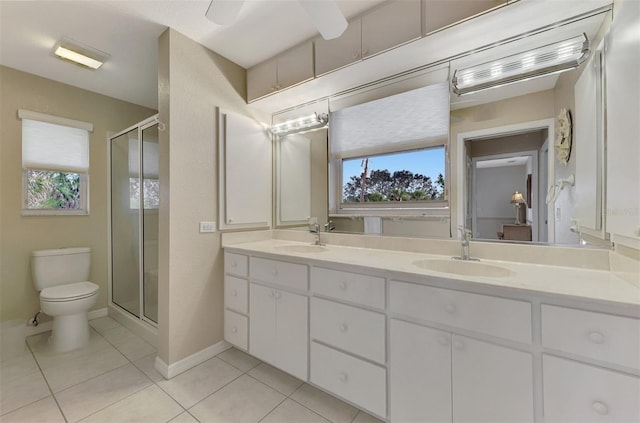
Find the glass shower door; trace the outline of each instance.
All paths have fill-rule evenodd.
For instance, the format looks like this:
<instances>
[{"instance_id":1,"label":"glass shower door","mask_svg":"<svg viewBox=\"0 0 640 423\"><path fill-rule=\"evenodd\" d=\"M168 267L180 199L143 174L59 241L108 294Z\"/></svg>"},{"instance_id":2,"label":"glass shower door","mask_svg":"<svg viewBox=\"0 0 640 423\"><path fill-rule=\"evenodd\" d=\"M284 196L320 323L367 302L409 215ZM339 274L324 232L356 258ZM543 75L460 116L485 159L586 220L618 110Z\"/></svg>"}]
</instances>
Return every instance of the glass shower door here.
<instances>
[{"instance_id":1,"label":"glass shower door","mask_svg":"<svg viewBox=\"0 0 640 423\"><path fill-rule=\"evenodd\" d=\"M112 282L112 301L119 306L135 316L140 318L140 211L138 189L141 180L139 164L140 160L138 146L138 127L111 140L111 224Z\"/></svg>"},{"instance_id":2,"label":"glass shower door","mask_svg":"<svg viewBox=\"0 0 640 423\"><path fill-rule=\"evenodd\" d=\"M158 136L158 123L153 123L149 126L143 126L141 131L142 135L142 173L141 194L143 201L142 207L143 243L143 282L142 286L143 294L143 316L156 324L158 320L158 241L159 223L158 218L159 196L159 159Z\"/></svg>"}]
</instances>

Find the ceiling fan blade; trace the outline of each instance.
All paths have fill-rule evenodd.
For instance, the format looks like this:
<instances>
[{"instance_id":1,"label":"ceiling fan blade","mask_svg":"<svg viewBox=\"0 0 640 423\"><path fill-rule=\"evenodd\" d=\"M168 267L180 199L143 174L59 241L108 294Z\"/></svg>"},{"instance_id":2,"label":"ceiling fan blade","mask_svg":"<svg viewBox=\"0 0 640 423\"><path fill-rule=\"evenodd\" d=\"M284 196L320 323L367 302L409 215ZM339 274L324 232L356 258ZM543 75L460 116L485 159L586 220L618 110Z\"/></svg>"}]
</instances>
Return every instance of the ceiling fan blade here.
<instances>
[{"instance_id":1,"label":"ceiling fan blade","mask_svg":"<svg viewBox=\"0 0 640 423\"><path fill-rule=\"evenodd\" d=\"M320 33L324 39L329 40L339 37L346 30L348 23L334 0L299 0L299 2L308 14Z\"/></svg>"},{"instance_id":2,"label":"ceiling fan blade","mask_svg":"<svg viewBox=\"0 0 640 423\"><path fill-rule=\"evenodd\" d=\"M220 25L231 25L236 19L245 0L212 0L206 12L206 17L213 22Z\"/></svg>"}]
</instances>

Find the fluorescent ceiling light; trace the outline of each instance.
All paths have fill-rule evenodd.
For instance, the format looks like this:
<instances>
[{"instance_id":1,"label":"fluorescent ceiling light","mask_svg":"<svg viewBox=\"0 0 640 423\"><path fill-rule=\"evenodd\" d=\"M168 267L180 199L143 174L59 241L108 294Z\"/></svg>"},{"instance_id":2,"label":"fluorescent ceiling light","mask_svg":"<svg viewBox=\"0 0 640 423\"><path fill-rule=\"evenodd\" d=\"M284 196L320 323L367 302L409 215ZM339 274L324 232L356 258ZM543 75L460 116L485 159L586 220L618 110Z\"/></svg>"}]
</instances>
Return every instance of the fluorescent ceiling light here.
<instances>
[{"instance_id":1,"label":"fluorescent ceiling light","mask_svg":"<svg viewBox=\"0 0 640 423\"><path fill-rule=\"evenodd\" d=\"M306 116L274 125L269 129L273 134L282 136L297 133L305 132L321 128L327 125L328 121L328 114L316 114L318 113Z\"/></svg>"},{"instance_id":2,"label":"fluorescent ceiling light","mask_svg":"<svg viewBox=\"0 0 640 423\"><path fill-rule=\"evenodd\" d=\"M564 71L576 68L589 56L589 41L585 33L577 37L551 44L465 69L456 70L452 80L453 92L459 95L469 94L475 92Z\"/></svg>"},{"instance_id":3,"label":"fluorescent ceiling light","mask_svg":"<svg viewBox=\"0 0 640 423\"><path fill-rule=\"evenodd\" d=\"M68 39L63 39L56 44L53 51L54 55L57 57L94 70L99 68L109 57L109 55L93 48Z\"/></svg>"}]
</instances>

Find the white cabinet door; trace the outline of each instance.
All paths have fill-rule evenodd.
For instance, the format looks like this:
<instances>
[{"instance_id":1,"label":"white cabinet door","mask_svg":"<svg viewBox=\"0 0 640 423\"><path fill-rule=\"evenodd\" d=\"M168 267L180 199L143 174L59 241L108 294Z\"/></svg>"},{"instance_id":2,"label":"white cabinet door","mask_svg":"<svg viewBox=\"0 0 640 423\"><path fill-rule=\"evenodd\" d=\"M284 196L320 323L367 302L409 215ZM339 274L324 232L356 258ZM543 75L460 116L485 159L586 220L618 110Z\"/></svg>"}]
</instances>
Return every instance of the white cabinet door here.
<instances>
[{"instance_id":1,"label":"white cabinet door","mask_svg":"<svg viewBox=\"0 0 640 423\"><path fill-rule=\"evenodd\" d=\"M640 422L640 378L565 359L543 355L544 406L544 414L546 423L561 422L565 423L572 422L580 423L593 422Z\"/></svg>"},{"instance_id":2,"label":"white cabinet door","mask_svg":"<svg viewBox=\"0 0 640 423\"><path fill-rule=\"evenodd\" d=\"M420 0L396 0L386 3L367 14L362 17L362 57L370 56L412 40L420 38L421 34L421 9Z\"/></svg>"},{"instance_id":3,"label":"white cabinet door","mask_svg":"<svg viewBox=\"0 0 640 423\"><path fill-rule=\"evenodd\" d=\"M308 366L308 297L283 291L276 291L277 302L276 311L277 315L276 322L277 363L278 367L302 380L307 380Z\"/></svg>"},{"instance_id":4,"label":"white cabinet door","mask_svg":"<svg viewBox=\"0 0 640 423\"><path fill-rule=\"evenodd\" d=\"M424 0L423 8L424 30L425 35L493 8L507 3L507 0L456 0L454 3L449 0Z\"/></svg>"},{"instance_id":5,"label":"white cabinet door","mask_svg":"<svg viewBox=\"0 0 640 423\"><path fill-rule=\"evenodd\" d=\"M606 139L607 147L606 202L607 213L605 225L614 242L619 241L616 236L623 236L634 240L637 249L640 242L640 168L638 164L640 157L640 103L637 96L640 91L640 79L637 72L640 67L640 32L637 25L640 20L640 1L630 1L616 2L616 8L611 29L605 40L606 78L607 135Z\"/></svg>"},{"instance_id":6,"label":"white cabinet door","mask_svg":"<svg viewBox=\"0 0 640 423\"><path fill-rule=\"evenodd\" d=\"M314 78L313 53L313 45L311 41L302 44L285 51L277 57L277 89L282 89L308 80Z\"/></svg>"},{"instance_id":7,"label":"white cabinet door","mask_svg":"<svg viewBox=\"0 0 640 423\"><path fill-rule=\"evenodd\" d=\"M391 319L390 355L390 411L391 421L395 423L412 422L452 422L451 381L451 337L449 333L393 319Z\"/></svg>"},{"instance_id":8,"label":"white cabinet door","mask_svg":"<svg viewBox=\"0 0 640 423\"><path fill-rule=\"evenodd\" d=\"M315 40L315 72L317 77L321 75L348 65L361 59L361 20L357 19L350 22L344 33L340 37L330 40L326 40L320 37Z\"/></svg>"},{"instance_id":9,"label":"white cabinet door","mask_svg":"<svg viewBox=\"0 0 640 423\"><path fill-rule=\"evenodd\" d=\"M533 400L532 355L527 353L457 335L452 335L452 364L453 422L516 422L520 423L533 422Z\"/></svg>"},{"instance_id":10,"label":"white cabinet door","mask_svg":"<svg viewBox=\"0 0 640 423\"><path fill-rule=\"evenodd\" d=\"M249 299L250 303L249 336L249 353L264 361L275 365L277 357L276 340L276 290L252 283L250 285L250 295Z\"/></svg>"},{"instance_id":11,"label":"white cabinet door","mask_svg":"<svg viewBox=\"0 0 640 423\"><path fill-rule=\"evenodd\" d=\"M247 101L251 101L272 93L276 91L277 83L277 62L276 58L272 58L256 65L247 70Z\"/></svg>"}]
</instances>

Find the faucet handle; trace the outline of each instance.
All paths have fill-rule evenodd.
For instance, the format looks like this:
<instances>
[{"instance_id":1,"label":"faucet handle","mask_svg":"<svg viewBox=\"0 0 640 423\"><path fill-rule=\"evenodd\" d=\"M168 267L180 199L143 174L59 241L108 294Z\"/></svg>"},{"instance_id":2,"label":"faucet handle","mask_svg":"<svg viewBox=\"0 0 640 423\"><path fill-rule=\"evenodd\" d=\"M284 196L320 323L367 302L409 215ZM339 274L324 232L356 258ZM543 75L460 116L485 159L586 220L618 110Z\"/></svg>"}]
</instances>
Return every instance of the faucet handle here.
<instances>
[{"instance_id":1,"label":"faucet handle","mask_svg":"<svg viewBox=\"0 0 640 423\"><path fill-rule=\"evenodd\" d=\"M464 226L465 225L458 225L458 227L457 227L460 233L463 240L468 240L472 235L472 231Z\"/></svg>"}]
</instances>

